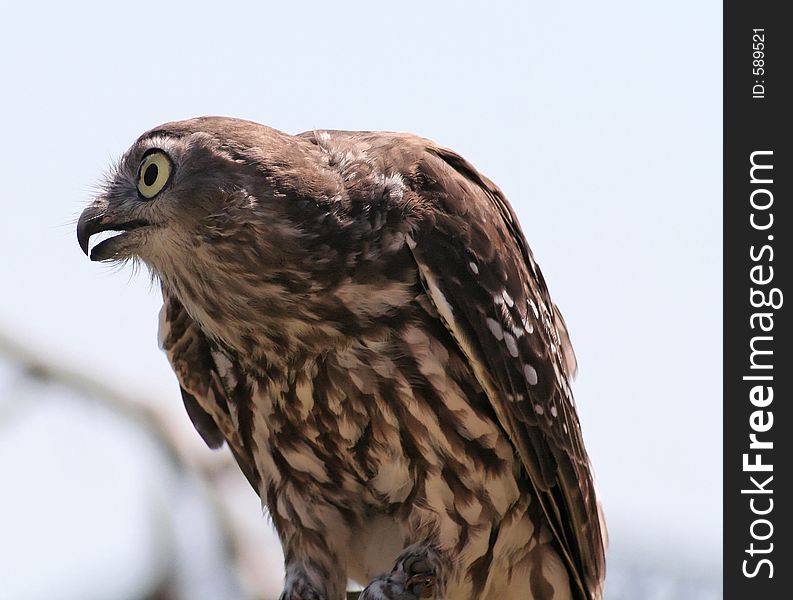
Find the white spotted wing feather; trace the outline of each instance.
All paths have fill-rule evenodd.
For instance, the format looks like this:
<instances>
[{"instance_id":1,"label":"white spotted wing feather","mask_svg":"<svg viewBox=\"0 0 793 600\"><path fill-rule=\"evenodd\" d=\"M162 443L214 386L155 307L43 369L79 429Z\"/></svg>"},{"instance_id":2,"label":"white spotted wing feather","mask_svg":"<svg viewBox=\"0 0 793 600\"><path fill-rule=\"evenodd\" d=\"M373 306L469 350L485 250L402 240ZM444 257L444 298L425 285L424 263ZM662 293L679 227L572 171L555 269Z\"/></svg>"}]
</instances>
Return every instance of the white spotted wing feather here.
<instances>
[{"instance_id":1,"label":"white spotted wing feather","mask_svg":"<svg viewBox=\"0 0 793 600\"><path fill-rule=\"evenodd\" d=\"M543 278L526 243L514 213L498 188L452 151L432 147L421 166L432 185L418 192L434 207L414 229L409 242L426 289L440 315L469 360L478 379L486 391L503 426L515 446L560 545L580 598L600 598L605 565L605 532L569 383L577 366L564 322L551 300Z\"/></svg>"}]
</instances>

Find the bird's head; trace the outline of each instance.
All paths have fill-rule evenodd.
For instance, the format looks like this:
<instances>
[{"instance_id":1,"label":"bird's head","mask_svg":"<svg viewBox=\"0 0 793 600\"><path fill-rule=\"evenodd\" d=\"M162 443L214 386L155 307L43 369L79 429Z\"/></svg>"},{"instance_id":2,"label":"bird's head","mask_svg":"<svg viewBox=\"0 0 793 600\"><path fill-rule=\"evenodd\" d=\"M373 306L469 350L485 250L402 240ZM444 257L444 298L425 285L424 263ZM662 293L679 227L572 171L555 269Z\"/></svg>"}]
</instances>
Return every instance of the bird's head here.
<instances>
[{"instance_id":1,"label":"bird's head","mask_svg":"<svg viewBox=\"0 0 793 600\"><path fill-rule=\"evenodd\" d=\"M142 260L168 291L176 295L191 315L215 338L237 347L255 323L259 331L267 331L274 347L287 318L298 324L302 344L335 336L342 326L327 326L331 319L342 321L353 311L366 323L415 295L416 269L405 245L403 231L408 200L402 205L402 176L383 176L378 170L378 160L357 149L343 132L336 151L328 132L313 132L292 136L253 122L219 117L203 117L159 126L141 135L108 176L98 196L78 219L77 236L81 249L95 261ZM94 235L111 231L113 235L90 244ZM360 302L364 292L371 302Z\"/></svg>"},{"instance_id":2,"label":"bird's head","mask_svg":"<svg viewBox=\"0 0 793 600\"><path fill-rule=\"evenodd\" d=\"M121 261L132 258L141 259L156 271L162 262L174 254L189 253L209 237L223 229L224 219L230 223L244 210L255 212L259 222L266 220L268 210L274 209L273 200L279 193L279 181L286 176L277 169L282 163L299 164L301 160L280 155L295 145L284 142L288 136L268 127L247 121L216 117L203 117L163 125L144 133L123 156L104 183L98 196L78 219L77 236L81 249L95 261ZM88 251L91 237L103 232L116 233L96 244Z\"/></svg>"}]
</instances>

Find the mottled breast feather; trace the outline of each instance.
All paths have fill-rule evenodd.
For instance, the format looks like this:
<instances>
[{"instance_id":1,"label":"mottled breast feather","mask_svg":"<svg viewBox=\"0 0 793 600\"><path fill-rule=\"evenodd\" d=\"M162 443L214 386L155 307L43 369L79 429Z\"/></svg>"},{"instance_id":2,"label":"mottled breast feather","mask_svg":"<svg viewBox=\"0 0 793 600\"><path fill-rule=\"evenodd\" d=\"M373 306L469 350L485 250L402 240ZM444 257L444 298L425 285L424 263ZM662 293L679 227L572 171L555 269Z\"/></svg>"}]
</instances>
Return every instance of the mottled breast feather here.
<instances>
[{"instance_id":1,"label":"mottled breast feather","mask_svg":"<svg viewBox=\"0 0 793 600\"><path fill-rule=\"evenodd\" d=\"M210 448L218 448L226 441L243 473L254 488L258 490L259 478L250 449L244 441L244 431L240 431L231 414L232 409L239 410L239 399L234 397L245 393L246 378L240 366L223 355L206 336L200 327L188 314L179 300L163 286L162 291L164 304L161 310L158 335L160 344L176 374L187 413L199 433Z\"/></svg>"}]
</instances>

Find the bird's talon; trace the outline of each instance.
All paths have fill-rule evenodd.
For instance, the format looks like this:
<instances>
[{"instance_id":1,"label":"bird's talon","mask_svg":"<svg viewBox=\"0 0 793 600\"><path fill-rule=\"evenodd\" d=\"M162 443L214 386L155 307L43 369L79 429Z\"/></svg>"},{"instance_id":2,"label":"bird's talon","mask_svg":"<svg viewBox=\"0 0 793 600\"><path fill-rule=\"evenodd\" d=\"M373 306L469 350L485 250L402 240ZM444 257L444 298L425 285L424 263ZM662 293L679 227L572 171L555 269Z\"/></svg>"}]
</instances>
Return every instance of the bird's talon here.
<instances>
[{"instance_id":1,"label":"bird's talon","mask_svg":"<svg viewBox=\"0 0 793 600\"><path fill-rule=\"evenodd\" d=\"M417 597L426 599L433 597L435 586L435 576L430 574L417 574L408 578L406 584L406 588L412 591Z\"/></svg>"}]
</instances>

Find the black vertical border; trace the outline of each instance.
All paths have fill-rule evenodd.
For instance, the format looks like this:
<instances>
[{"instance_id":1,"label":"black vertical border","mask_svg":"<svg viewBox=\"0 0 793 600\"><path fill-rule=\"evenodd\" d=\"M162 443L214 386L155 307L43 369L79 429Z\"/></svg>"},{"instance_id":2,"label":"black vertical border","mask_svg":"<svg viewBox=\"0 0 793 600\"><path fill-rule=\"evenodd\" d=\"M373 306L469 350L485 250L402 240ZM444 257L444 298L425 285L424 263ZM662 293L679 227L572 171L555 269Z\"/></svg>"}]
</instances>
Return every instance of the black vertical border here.
<instances>
[{"instance_id":1,"label":"black vertical border","mask_svg":"<svg viewBox=\"0 0 793 600\"><path fill-rule=\"evenodd\" d=\"M724 213L724 598L728 600L772 600L793 598L793 560L791 526L793 478L793 389L790 384L793 373L790 350L793 262L791 207L793 196L791 155L793 115L791 46L793 23L782 15L783 2L742 1L724 3L724 153L723 157ZM757 450L749 450L750 417L758 408L750 403L750 390L759 383L774 387L774 400L765 410L773 412L773 427L758 437L774 443L773 449L762 451L762 462L773 464L773 473L750 473L743 470L743 455L748 452L751 463ZM774 331L766 332L751 328L751 314L770 310L751 307L750 288L770 290L778 287L785 298L782 307L773 312ZM773 369L761 372L774 375L771 382L746 381L743 376L762 374L750 368L750 340L757 335L773 335ZM773 193L773 205L765 212L774 214L774 226L766 232L753 229L750 224L752 190L763 186ZM758 150L773 150L773 184L759 185L750 183L750 155ZM760 76L753 74L753 29L764 29L764 73ZM751 534L753 521L766 518L773 524L773 535L767 540L754 540ZM755 273L766 277L773 266L774 280L763 287L750 281L751 267L763 263L764 269ZM768 487L774 494L746 494L740 490L756 489L749 477L762 481L774 475ZM753 572L763 557L773 562L773 579L766 564L753 579L744 575L744 569ZM750 249L754 245L756 255L765 243L773 247L773 261L768 250L760 261L751 260ZM773 510L765 517L751 513L750 499L756 498L755 508L763 511L773 497ZM764 98L753 98L753 86L760 82L764 87ZM773 543L773 552L749 554L752 543L761 550ZM766 523L758 523L753 531L763 538L769 529ZM757 214L757 220L767 219L768 214Z\"/></svg>"}]
</instances>

